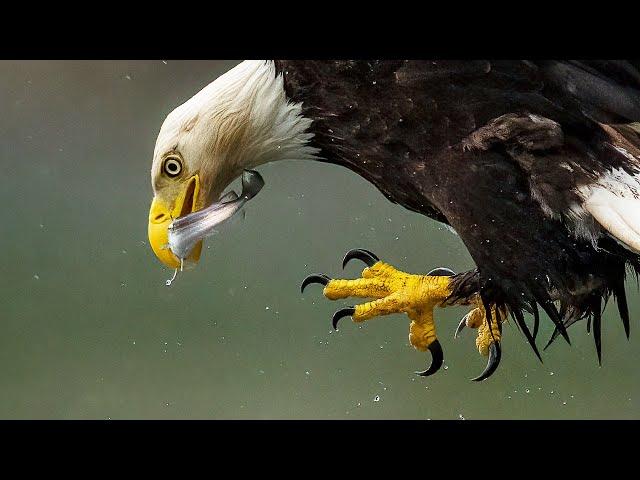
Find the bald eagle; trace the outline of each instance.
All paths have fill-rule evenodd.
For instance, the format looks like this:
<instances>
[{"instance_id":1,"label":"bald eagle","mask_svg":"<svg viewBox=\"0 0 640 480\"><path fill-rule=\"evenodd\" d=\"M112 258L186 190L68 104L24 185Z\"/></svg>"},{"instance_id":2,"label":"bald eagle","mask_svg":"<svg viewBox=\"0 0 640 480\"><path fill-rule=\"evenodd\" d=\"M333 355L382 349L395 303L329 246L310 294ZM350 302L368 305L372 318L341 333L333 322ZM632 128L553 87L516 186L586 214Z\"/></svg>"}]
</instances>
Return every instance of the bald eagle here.
<instances>
[{"instance_id":1,"label":"bald eagle","mask_svg":"<svg viewBox=\"0 0 640 480\"><path fill-rule=\"evenodd\" d=\"M151 176L154 195L149 218L149 240L156 255L166 266L177 267L179 260L167 246L167 230L172 220L203 208L218 200L226 187L246 169L282 159L324 161L347 167L376 186L389 200L451 227L465 243L477 267L461 274L442 267L425 274L404 274L365 249L350 250L343 262L356 258L367 263L360 278L347 280L314 273L303 281L302 287L319 282L327 299L357 297L373 299L335 312L333 324L347 315L357 322L392 313L406 313L411 321L409 340L416 349L431 352L432 362L420 375L433 375L443 363L443 352L435 330L433 308L469 304L470 310L457 328L477 328L477 349L489 358L484 372L474 380L484 380L496 370L501 357L502 323L511 316L540 359L536 340L541 309L556 326L550 342L560 335L569 343L567 327L583 319L593 331L599 362L601 358L601 315L605 302L613 295L628 338L630 325L625 290L626 271L640 272L640 63L625 61L430 61L422 60L346 61L293 61L245 61L221 76L167 116L156 141ZM190 252L188 262L198 262L201 242Z\"/></svg>"}]
</instances>

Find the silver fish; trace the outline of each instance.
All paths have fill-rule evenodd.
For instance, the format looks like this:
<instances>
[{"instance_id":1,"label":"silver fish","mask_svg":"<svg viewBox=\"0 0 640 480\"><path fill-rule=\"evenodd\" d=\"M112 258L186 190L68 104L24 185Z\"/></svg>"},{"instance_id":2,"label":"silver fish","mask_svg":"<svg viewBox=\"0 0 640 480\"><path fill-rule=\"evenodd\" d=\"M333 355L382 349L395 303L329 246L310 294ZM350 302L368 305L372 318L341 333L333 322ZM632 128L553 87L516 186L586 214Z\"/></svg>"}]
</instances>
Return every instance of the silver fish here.
<instances>
[{"instance_id":1,"label":"silver fish","mask_svg":"<svg viewBox=\"0 0 640 480\"><path fill-rule=\"evenodd\" d=\"M244 170L242 177L242 191L240 196L232 191L222 197L216 202L206 208L178 218L172 222L168 228L168 246L175 256L181 260L186 259L197 242L215 233L215 227L226 221L239 211L245 203L257 195L264 185L264 180L258 172L250 170Z\"/></svg>"}]
</instances>

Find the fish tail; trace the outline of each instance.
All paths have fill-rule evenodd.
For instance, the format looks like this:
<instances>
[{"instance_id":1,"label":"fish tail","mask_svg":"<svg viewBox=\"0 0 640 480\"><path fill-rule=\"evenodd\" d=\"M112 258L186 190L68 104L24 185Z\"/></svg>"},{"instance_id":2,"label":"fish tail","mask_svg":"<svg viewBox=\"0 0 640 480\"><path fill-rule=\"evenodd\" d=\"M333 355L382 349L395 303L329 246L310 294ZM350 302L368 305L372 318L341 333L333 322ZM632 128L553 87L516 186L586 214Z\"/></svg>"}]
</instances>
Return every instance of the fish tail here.
<instances>
[{"instance_id":1,"label":"fish tail","mask_svg":"<svg viewBox=\"0 0 640 480\"><path fill-rule=\"evenodd\" d=\"M231 191L221 197L220 198L218 202L221 203L229 203L229 202L237 200L239 198L236 192L235 191Z\"/></svg>"},{"instance_id":2,"label":"fish tail","mask_svg":"<svg viewBox=\"0 0 640 480\"><path fill-rule=\"evenodd\" d=\"M264 185L264 181L261 175L257 171L249 170L244 170L242 177L242 197L249 200L255 196L262 189Z\"/></svg>"}]
</instances>

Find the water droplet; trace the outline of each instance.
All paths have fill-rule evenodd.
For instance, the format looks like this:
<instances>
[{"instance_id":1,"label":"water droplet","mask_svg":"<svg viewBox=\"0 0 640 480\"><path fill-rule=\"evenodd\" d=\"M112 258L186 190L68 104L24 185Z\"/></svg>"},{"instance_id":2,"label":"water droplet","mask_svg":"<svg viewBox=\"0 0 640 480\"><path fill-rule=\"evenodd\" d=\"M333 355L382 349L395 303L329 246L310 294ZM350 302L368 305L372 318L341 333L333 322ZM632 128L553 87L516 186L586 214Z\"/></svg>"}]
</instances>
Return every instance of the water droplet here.
<instances>
[{"instance_id":1,"label":"water droplet","mask_svg":"<svg viewBox=\"0 0 640 480\"><path fill-rule=\"evenodd\" d=\"M380 399L379 395L376 395L373 400L375 401L373 402L379 402L380 400Z\"/></svg>"},{"instance_id":2,"label":"water droplet","mask_svg":"<svg viewBox=\"0 0 640 480\"><path fill-rule=\"evenodd\" d=\"M178 271L178 269L175 269L174 273L171 279L166 280L165 284L166 286L170 286L175 279L177 275Z\"/></svg>"},{"instance_id":3,"label":"water droplet","mask_svg":"<svg viewBox=\"0 0 640 480\"><path fill-rule=\"evenodd\" d=\"M309 371L305 371L305 373L308 377L310 374L310 372Z\"/></svg>"},{"instance_id":4,"label":"water droplet","mask_svg":"<svg viewBox=\"0 0 640 480\"><path fill-rule=\"evenodd\" d=\"M531 393L530 392L530 389L526 389L525 392L527 394Z\"/></svg>"},{"instance_id":5,"label":"water droplet","mask_svg":"<svg viewBox=\"0 0 640 480\"><path fill-rule=\"evenodd\" d=\"M460 420L465 420L465 417L461 414L459 414L458 417Z\"/></svg>"},{"instance_id":6,"label":"water droplet","mask_svg":"<svg viewBox=\"0 0 640 480\"><path fill-rule=\"evenodd\" d=\"M554 375L554 372L549 372L549 375L552 376Z\"/></svg>"},{"instance_id":7,"label":"water droplet","mask_svg":"<svg viewBox=\"0 0 640 480\"><path fill-rule=\"evenodd\" d=\"M39 280L40 278L38 274L34 274L33 277L35 280Z\"/></svg>"}]
</instances>

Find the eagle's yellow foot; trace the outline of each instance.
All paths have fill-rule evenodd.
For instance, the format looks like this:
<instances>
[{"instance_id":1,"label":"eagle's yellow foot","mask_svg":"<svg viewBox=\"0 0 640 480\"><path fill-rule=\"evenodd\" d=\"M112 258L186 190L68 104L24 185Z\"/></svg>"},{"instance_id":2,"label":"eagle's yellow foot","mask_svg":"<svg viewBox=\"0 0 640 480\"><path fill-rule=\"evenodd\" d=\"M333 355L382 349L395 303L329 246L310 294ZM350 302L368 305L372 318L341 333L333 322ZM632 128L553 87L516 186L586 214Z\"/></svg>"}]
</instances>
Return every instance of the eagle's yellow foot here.
<instances>
[{"instance_id":1,"label":"eagle's yellow foot","mask_svg":"<svg viewBox=\"0 0 640 480\"><path fill-rule=\"evenodd\" d=\"M426 275L415 275L404 273L381 261L371 252L361 249L354 249L346 253L343 262L343 267L352 259L357 258L368 264L362 273L361 278L350 280L331 279L325 275L319 274L310 275L303 281L301 289L312 283L324 284L324 294L330 301L350 297L374 298L375 300L362 304L341 309L334 314L332 321L333 327L337 328L338 321L345 316L351 316L354 322L361 322L377 316L398 313L406 313L411 320L409 339L412 346L421 351L429 350L432 355L432 363L426 371L416 373L422 376L427 376L436 372L443 365L443 355L441 346L437 338L433 318L433 307L442 306L451 293L449 277L456 273L446 268L435 269Z\"/></svg>"},{"instance_id":2,"label":"eagle's yellow foot","mask_svg":"<svg viewBox=\"0 0 640 480\"><path fill-rule=\"evenodd\" d=\"M372 253L363 249L354 249L346 253L343 262L343 267L354 258L360 259L367 264L360 278L348 280L330 278L323 274L313 274L305 278L301 286L302 292L310 283L318 283L324 286L323 293L330 301L349 297L372 298L376 300L339 310L333 315L332 323L335 330L341 317L351 316L354 322L361 322L377 316L395 313L406 313L411 321L409 339L412 346L421 351L429 350L432 356L432 363L426 371L416 373L422 376L429 376L436 372L443 364L443 351L437 338L433 315L433 308L449 306L455 303L448 300L451 293L451 277L456 273L446 268L437 268L425 275L415 275L404 273L381 261ZM480 381L489 377L498 367L501 356L501 323L506 319L507 311L503 308L491 307L491 316L488 320L481 299L477 295L469 300L457 302L465 305L472 304L473 308L461 321L456 331L456 337L465 326L478 329L476 345L480 353L488 357L487 365L483 373L473 380Z\"/></svg>"},{"instance_id":3,"label":"eagle's yellow foot","mask_svg":"<svg viewBox=\"0 0 640 480\"><path fill-rule=\"evenodd\" d=\"M482 374L472 380L476 381L481 381L487 378L493 374L499 365L501 357L501 344L502 322L506 319L507 315L506 309L502 308L491 307L491 319L487 319L486 310L477 296L472 302L475 306L463 317L456 330L454 338L457 338L461 331L466 327L477 329L476 345L480 354L489 357L486 367Z\"/></svg>"}]
</instances>

